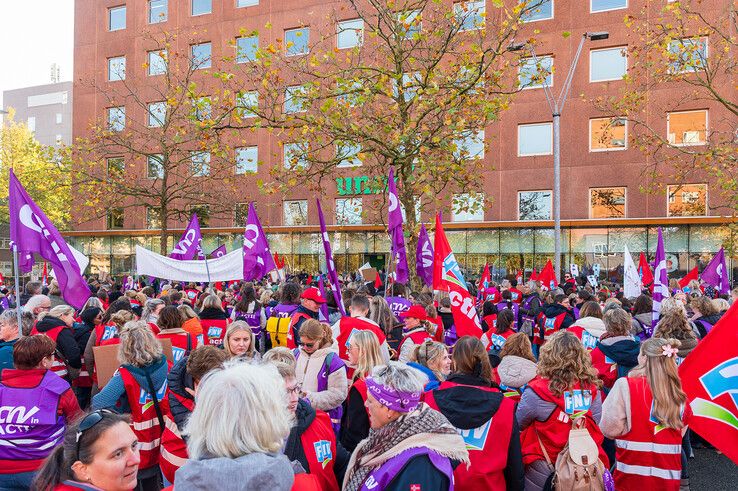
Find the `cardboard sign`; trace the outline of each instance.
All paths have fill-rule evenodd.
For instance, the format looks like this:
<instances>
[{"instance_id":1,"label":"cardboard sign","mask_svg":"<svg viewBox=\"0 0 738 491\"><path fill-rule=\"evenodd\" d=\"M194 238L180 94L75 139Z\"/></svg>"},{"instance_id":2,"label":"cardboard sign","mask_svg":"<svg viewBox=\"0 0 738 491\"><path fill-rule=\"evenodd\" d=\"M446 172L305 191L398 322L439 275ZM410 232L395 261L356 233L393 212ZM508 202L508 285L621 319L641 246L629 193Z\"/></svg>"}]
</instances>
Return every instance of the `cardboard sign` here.
<instances>
[{"instance_id":1,"label":"cardboard sign","mask_svg":"<svg viewBox=\"0 0 738 491\"><path fill-rule=\"evenodd\" d=\"M370 267L372 268L362 269L361 272L363 279L367 282L372 281L372 283L376 279L378 272L376 268Z\"/></svg>"},{"instance_id":2,"label":"cardboard sign","mask_svg":"<svg viewBox=\"0 0 738 491\"><path fill-rule=\"evenodd\" d=\"M103 388L113 376L117 369L120 367L121 363L118 359L118 354L119 344L110 344L112 345L96 346L93 349L99 388ZM164 354L168 360L173 361L172 347L171 340L167 339L159 339L163 349Z\"/></svg>"},{"instance_id":3,"label":"cardboard sign","mask_svg":"<svg viewBox=\"0 0 738 491\"><path fill-rule=\"evenodd\" d=\"M579 270L577 264L572 263L571 265L570 263L570 272L572 276L572 277L577 278L579 275Z\"/></svg>"}]
</instances>

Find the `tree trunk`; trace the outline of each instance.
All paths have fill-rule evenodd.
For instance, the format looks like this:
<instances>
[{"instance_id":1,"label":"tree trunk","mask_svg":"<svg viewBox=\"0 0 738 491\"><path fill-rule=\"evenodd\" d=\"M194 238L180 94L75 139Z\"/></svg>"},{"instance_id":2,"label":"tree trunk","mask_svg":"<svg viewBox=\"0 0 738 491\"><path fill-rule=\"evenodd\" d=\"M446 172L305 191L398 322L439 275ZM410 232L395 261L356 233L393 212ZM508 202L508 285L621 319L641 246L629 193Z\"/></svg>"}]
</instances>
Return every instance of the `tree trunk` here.
<instances>
[{"instance_id":1,"label":"tree trunk","mask_svg":"<svg viewBox=\"0 0 738 491\"><path fill-rule=\"evenodd\" d=\"M160 255L167 255L168 222L167 218L168 212L166 205L162 205L160 208L160 212L159 216L160 220Z\"/></svg>"}]
</instances>

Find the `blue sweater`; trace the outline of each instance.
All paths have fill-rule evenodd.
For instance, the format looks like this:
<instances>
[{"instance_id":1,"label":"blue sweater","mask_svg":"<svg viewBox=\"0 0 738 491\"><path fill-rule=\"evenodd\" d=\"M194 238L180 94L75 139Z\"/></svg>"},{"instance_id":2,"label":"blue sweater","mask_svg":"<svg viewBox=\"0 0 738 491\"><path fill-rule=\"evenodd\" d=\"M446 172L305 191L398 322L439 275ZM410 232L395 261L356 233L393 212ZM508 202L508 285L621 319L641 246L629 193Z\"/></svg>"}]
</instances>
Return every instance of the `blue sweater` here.
<instances>
[{"instance_id":1,"label":"blue sweater","mask_svg":"<svg viewBox=\"0 0 738 491\"><path fill-rule=\"evenodd\" d=\"M8 341L0 341L0 370L8 368L12 369L14 368L13 355L13 347L18 339Z\"/></svg>"},{"instance_id":2,"label":"blue sweater","mask_svg":"<svg viewBox=\"0 0 738 491\"><path fill-rule=\"evenodd\" d=\"M122 413L130 412L130 405L126 395L124 383L119 371L116 371L111 379L100 392L92 398L92 409L94 410L106 408L115 410ZM167 359L163 357L149 366L143 368L135 367L128 365L127 368L142 388L148 388L148 384L144 373L148 372L156 390L160 388L166 383L168 370Z\"/></svg>"},{"instance_id":3,"label":"blue sweater","mask_svg":"<svg viewBox=\"0 0 738 491\"><path fill-rule=\"evenodd\" d=\"M407 365L423 373L428 377L429 381L425 386L424 391L426 392L437 389L440 385L441 382L430 368L415 362L408 362Z\"/></svg>"}]
</instances>

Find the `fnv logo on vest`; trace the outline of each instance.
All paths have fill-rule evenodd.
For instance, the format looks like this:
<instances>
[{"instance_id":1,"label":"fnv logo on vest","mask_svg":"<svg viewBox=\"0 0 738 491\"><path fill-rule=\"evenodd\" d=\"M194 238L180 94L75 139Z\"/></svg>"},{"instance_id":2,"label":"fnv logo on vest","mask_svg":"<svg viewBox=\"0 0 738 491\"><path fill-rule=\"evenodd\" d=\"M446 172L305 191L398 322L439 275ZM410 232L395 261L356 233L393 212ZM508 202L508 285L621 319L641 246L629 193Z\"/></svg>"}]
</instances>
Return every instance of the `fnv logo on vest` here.
<instances>
[{"instance_id":1,"label":"fnv logo on vest","mask_svg":"<svg viewBox=\"0 0 738 491\"><path fill-rule=\"evenodd\" d=\"M493 419L491 419L478 428L465 430L457 429L466 445L467 450L475 450L480 451L484 449L491 425Z\"/></svg>"},{"instance_id":2,"label":"fnv logo on vest","mask_svg":"<svg viewBox=\"0 0 738 491\"><path fill-rule=\"evenodd\" d=\"M316 456L317 461L325 468L332 459L333 457L329 441L325 440L319 440L313 444Z\"/></svg>"},{"instance_id":3,"label":"fnv logo on vest","mask_svg":"<svg viewBox=\"0 0 738 491\"><path fill-rule=\"evenodd\" d=\"M592 395L590 391L584 391L578 389L564 392L565 412L570 415L582 411L588 411L592 402Z\"/></svg>"},{"instance_id":4,"label":"fnv logo on vest","mask_svg":"<svg viewBox=\"0 0 738 491\"><path fill-rule=\"evenodd\" d=\"M144 412L152 406L153 406L153 401L150 394L148 390L141 388L139 398L139 403L142 407L142 412ZM162 385L156 394L157 401L162 401L166 393L167 387L167 380L165 379Z\"/></svg>"},{"instance_id":5,"label":"fnv logo on vest","mask_svg":"<svg viewBox=\"0 0 738 491\"><path fill-rule=\"evenodd\" d=\"M25 406L0 406L0 434L4 435L9 434L24 433L30 430L30 425L38 424L40 419L33 417L40 409L36 406L29 408Z\"/></svg>"},{"instance_id":6,"label":"fnv logo on vest","mask_svg":"<svg viewBox=\"0 0 738 491\"><path fill-rule=\"evenodd\" d=\"M207 334L209 338L220 338L223 330L222 328L214 326L212 326L208 328L208 330Z\"/></svg>"},{"instance_id":7,"label":"fnv logo on vest","mask_svg":"<svg viewBox=\"0 0 738 491\"><path fill-rule=\"evenodd\" d=\"M583 330L581 339L583 345L586 349L591 350L595 348L599 339L588 332L589 331Z\"/></svg>"},{"instance_id":8,"label":"fnv logo on vest","mask_svg":"<svg viewBox=\"0 0 738 491\"><path fill-rule=\"evenodd\" d=\"M101 339L101 341L103 341L115 338L115 337L117 333L117 327L113 325L109 325L104 327L103 333Z\"/></svg>"},{"instance_id":9,"label":"fnv logo on vest","mask_svg":"<svg viewBox=\"0 0 738 491\"><path fill-rule=\"evenodd\" d=\"M174 364L180 361L183 357L186 351L185 349L172 346L172 352Z\"/></svg>"}]
</instances>

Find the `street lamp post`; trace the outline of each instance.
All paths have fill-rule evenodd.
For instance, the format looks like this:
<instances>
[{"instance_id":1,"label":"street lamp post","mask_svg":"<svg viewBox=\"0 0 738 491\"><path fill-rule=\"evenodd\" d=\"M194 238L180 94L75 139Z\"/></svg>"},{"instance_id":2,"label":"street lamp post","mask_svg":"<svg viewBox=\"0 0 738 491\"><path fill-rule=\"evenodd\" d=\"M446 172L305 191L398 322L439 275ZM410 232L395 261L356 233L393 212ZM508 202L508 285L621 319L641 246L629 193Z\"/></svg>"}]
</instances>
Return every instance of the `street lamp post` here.
<instances>
[{"instance_id":1,"label":"street lamp post","mask_svg":"<svg viewBox=\"0 0 738 491\"><path fill-rule=\"evenodd\" d=\"M573 76L585 42L588 39L592 41L609 39L609 32L595 32L583 34L563 85L558 98L554 98L546 76L543 81L543 90L552 113L553 123L553 161L554 172L553 195L554 235L555 258L554 265L554 273L558 282L561 277L561 232L560 199L560 166L561 162L560 147L560 118L572 84ZM527 43L511 44L508 49L512 51L517 51L528 48L536 65L538 65L538 59L532 46Z\"/></svg>"}]
</instances>

